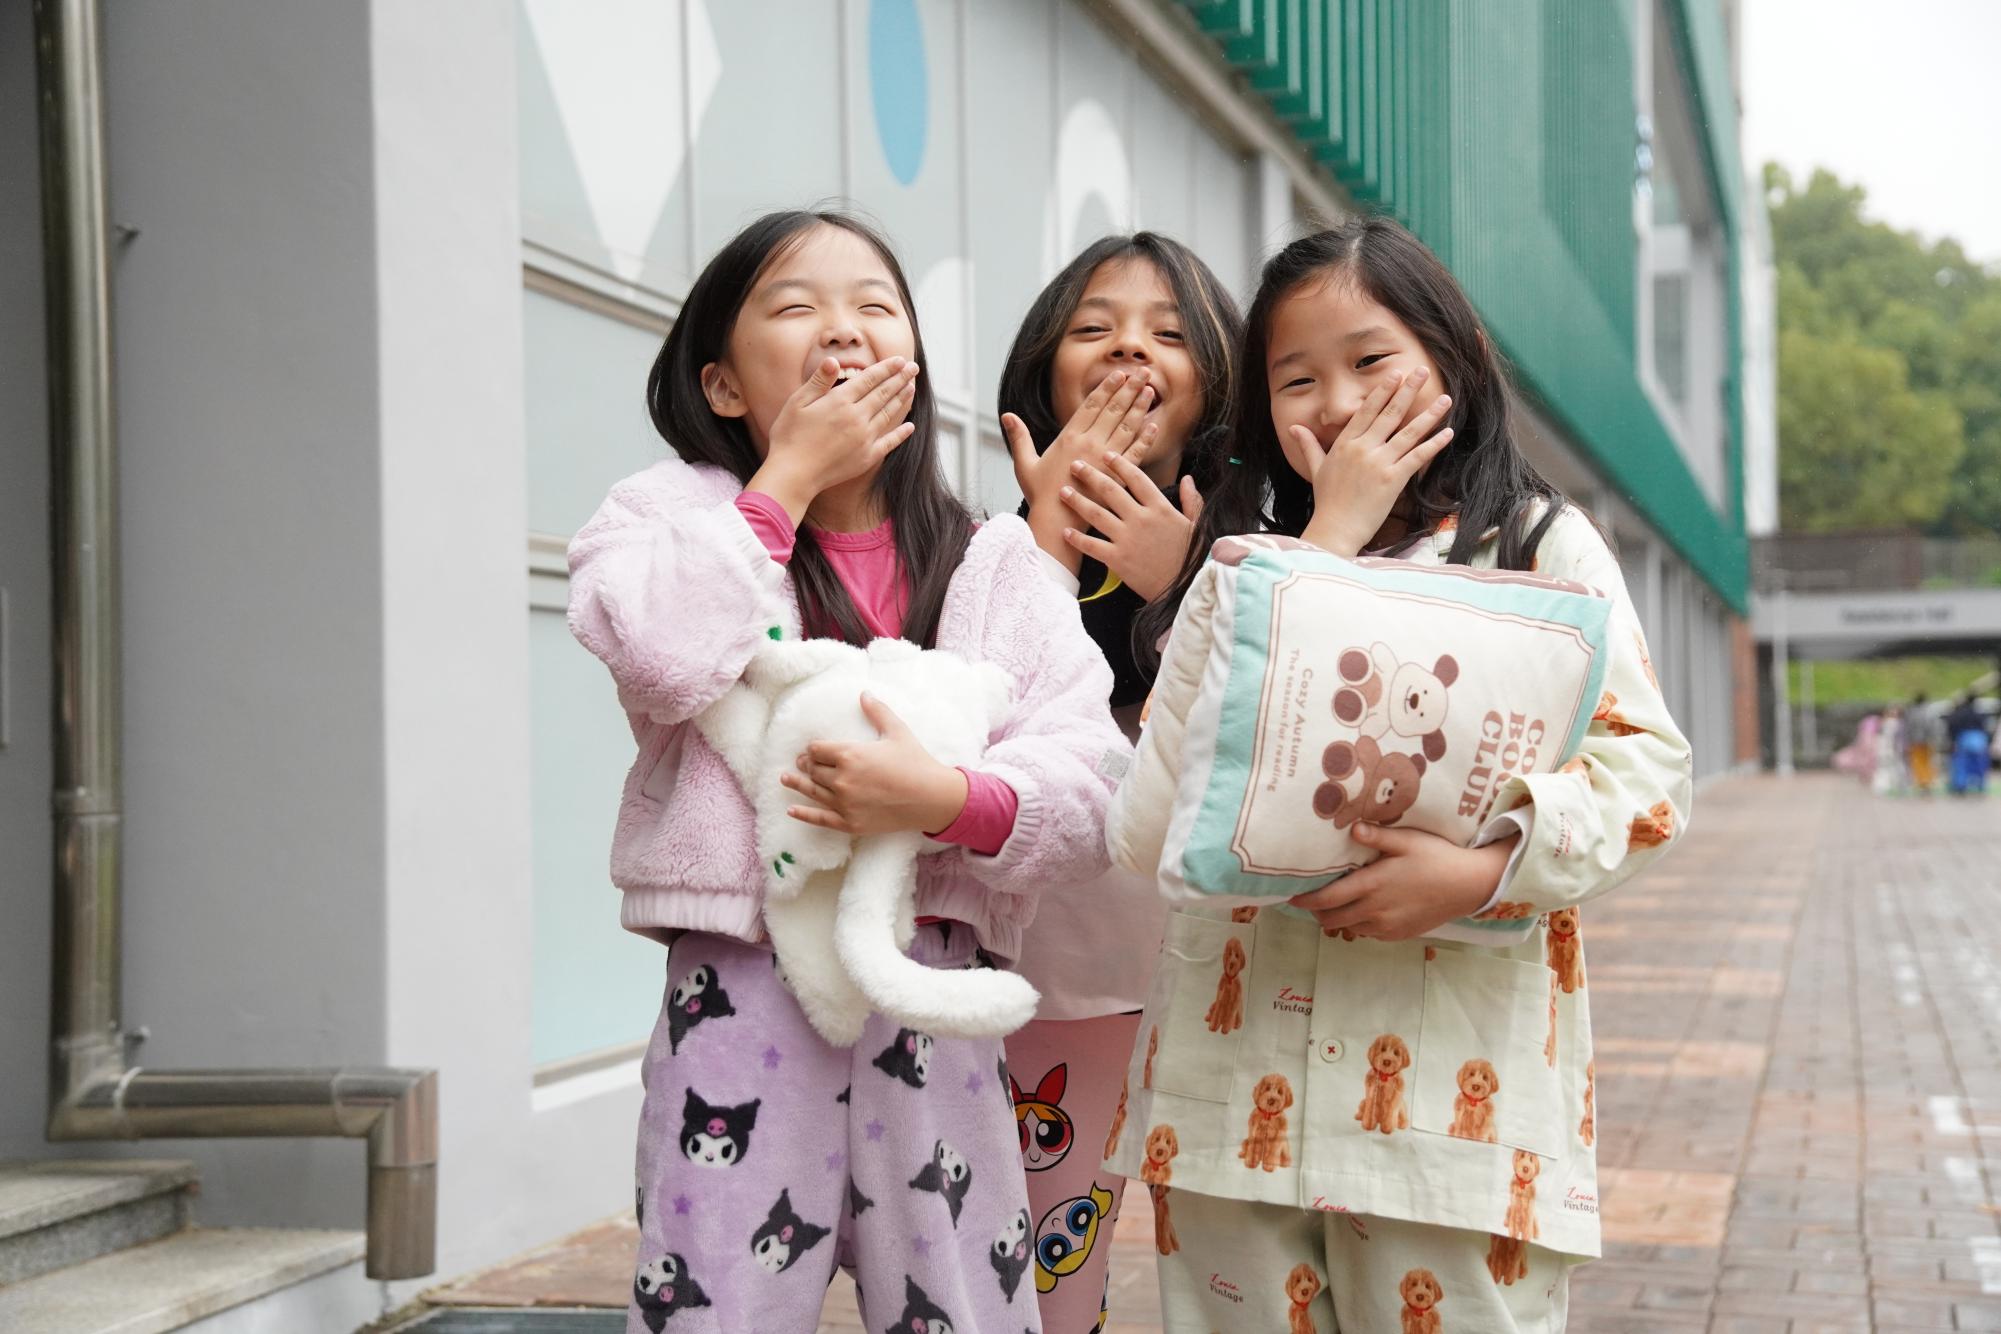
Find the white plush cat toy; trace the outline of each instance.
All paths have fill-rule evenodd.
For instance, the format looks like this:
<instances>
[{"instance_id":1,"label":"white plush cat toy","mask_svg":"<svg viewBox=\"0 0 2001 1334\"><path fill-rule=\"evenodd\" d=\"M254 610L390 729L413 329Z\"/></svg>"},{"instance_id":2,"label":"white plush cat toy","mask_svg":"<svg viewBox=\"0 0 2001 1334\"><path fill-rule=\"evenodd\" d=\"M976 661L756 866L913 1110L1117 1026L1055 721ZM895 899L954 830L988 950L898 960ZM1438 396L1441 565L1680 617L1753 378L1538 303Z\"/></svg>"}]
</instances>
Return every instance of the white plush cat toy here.
<instances>
[{"instance_id":1,"label":"white plush cat toy","mask_svg":"<svg viewBox=\"0 0 2001 1334\"><path fill-rule=\"evenodd\" d=\"M915 862L920 851L943 846L916 832L852 836L791 819L787 808L804 800L778 782L814 740L864 741L880 735L859 708L864 690L891 708L933 756L947 765L976 765L1010 701L1009 683L999 669L896 639L877 639L864 649L837 640L774 641L758 649L738 684L695 720L702 734L726 760L752 800L765 876L765 922L785 978L817 1032L837 1046L853 1045L872 1009L925 1034L967 1037L1005 1035L1031 1019L1039 996L1020 975L992 969L939 970L918 964L903 954L914 935Z\"/></svg>"}]
</instances>

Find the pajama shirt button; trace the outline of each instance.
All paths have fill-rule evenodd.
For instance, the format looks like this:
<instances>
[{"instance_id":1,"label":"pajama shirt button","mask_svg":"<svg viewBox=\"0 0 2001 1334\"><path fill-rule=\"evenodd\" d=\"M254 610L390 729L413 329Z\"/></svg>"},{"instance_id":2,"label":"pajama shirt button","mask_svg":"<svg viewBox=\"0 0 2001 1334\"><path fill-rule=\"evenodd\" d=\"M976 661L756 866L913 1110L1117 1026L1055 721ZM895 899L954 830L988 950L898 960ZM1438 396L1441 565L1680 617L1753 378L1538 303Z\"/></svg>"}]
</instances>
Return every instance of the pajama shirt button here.
<instances>
[{"instance_id":1,"label":"pajama shirt button","mask_svg":"<svg viewBox=\"0 0 2001 1334\"><path fill-rule=\"evenodd\" d=\"M1326 1063L1334 1063L1340 1060L1344 1052L1343 1044L1339 1040L1330 1038L1325 1038L1317 1040L1316 1047L1320 1057Z\"/></svg>"}]
</instances>

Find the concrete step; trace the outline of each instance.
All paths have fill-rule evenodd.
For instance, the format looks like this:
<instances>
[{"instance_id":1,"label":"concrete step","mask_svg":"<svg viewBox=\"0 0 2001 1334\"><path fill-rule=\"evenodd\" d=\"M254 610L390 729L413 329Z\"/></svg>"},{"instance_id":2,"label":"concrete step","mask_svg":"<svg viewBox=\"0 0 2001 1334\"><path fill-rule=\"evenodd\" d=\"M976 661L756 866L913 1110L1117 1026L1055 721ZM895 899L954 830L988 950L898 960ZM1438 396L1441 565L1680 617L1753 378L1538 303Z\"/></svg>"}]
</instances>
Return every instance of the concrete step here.
<instances>
[{"instance_id":1,"label":"concrete step","mask_svg":"<svg viewBox=\"0 0 2001 1334\"><path fill-rule=\"evenodd\" d=\"M54 1160L0 1163L0 1285L13 1284L180 1231L190 1223L196 1175L192 1164L180 1161L126 1160Z\"/></svg>"},{"instance_id":2,"label":"concrete step","mask_svg":"<svg viewBox=\"0 0 2001 1334\"><path fill-rule=\"evenodd\" d=\"M193 1229L0 1288L0 1329L12 1334L159 1334L260 1298L362 1260L366 1237L360 1232L257 1229Z\"/></svg>"}]
</instances>

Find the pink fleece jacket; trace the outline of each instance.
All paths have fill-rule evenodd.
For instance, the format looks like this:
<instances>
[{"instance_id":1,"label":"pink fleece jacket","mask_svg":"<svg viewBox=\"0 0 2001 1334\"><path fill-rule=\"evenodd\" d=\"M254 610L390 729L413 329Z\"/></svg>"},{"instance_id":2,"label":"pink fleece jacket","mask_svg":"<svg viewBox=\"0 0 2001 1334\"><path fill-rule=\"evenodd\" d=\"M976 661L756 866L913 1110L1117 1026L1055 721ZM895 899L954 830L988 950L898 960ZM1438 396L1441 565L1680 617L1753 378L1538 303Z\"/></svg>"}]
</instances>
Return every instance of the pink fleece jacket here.
<instances>
[{"instance_id":1,"label":"pink fleece jacket","mask_svg":"<svg viewBox=\"0 0 2001 1334\"><path fill-rule=\"evenodd\" d=\"M753 812L733 775L689 721L730 688L774 625L794 638L801 632L796 596L786 568L773 560L734 502L742 486L725 471L669 459L619 483L570 546L572 633L609 667L639 749L625 785L613 841L610 878L623 891L622 924L663 941L684 930L714 932L753 942L764 940ZM1107 712L1110 672L1084 630L1075 605L1041 573L1034 540L1018 517L1003 514L977 531L945 597L936 645L1003 668L1014 683L1014 708L993 737L979 768L1008 785L1018 800L1012 833L991 858L956 847L920 859L917 912L969 924L987 951L1012 961L1043 885L1088 880L1107 866L1102 829L1110 793L1128 763L1131 749Z\"/></svg>"}]
</instances>

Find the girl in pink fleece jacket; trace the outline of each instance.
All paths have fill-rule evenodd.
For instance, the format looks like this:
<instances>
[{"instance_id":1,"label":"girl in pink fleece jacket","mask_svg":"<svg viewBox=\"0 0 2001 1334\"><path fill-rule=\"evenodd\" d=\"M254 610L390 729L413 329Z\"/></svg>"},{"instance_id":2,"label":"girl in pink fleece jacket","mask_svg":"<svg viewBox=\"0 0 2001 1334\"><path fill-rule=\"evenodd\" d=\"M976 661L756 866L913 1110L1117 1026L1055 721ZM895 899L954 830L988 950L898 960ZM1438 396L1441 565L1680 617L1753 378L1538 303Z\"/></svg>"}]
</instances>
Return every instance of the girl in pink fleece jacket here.
<instances>
[{"instance_id":1,"label":"girl in pink fleece jacket","mask_svg":"<svg viewBox=\"0 0 2001 1334\"><path fill-rule=\"evenodd\" d=\"M934 760L886 708L871 706L880 741L813 745L784 783L796 792L795 819L857 833L921 830L957 847L920 860L914 959L933 966L985 966L1014 959L1042 885L1084 882L1104 868L1103 813L1129 750L1105 707L1112 680L1070 600L1043 573L1027 525L1008 515L976 528L937 470L933 404L906 280L885 243L842 214L790 212L759 218L720 251L694 284L648 380L653 422L679 455L620 483L571 545L571 630L610 669L639 747L619 811L611 862L626 928L672 943L666 996L646 1060L637 1163L642 1238L628 1330L812 1330L835 1263L855 1272L869 1326L944 1321L956 1329L1037 1329L1027 1204L999 1040L935 1039L875 1020L851 1050L820 1040L784 985L763 934L753 814L742 790L690 721L731 687L765 636L900 637L998 665L1013 679L1013 705L977 769L951 769Z\"/></svg>"}]
</instances>

